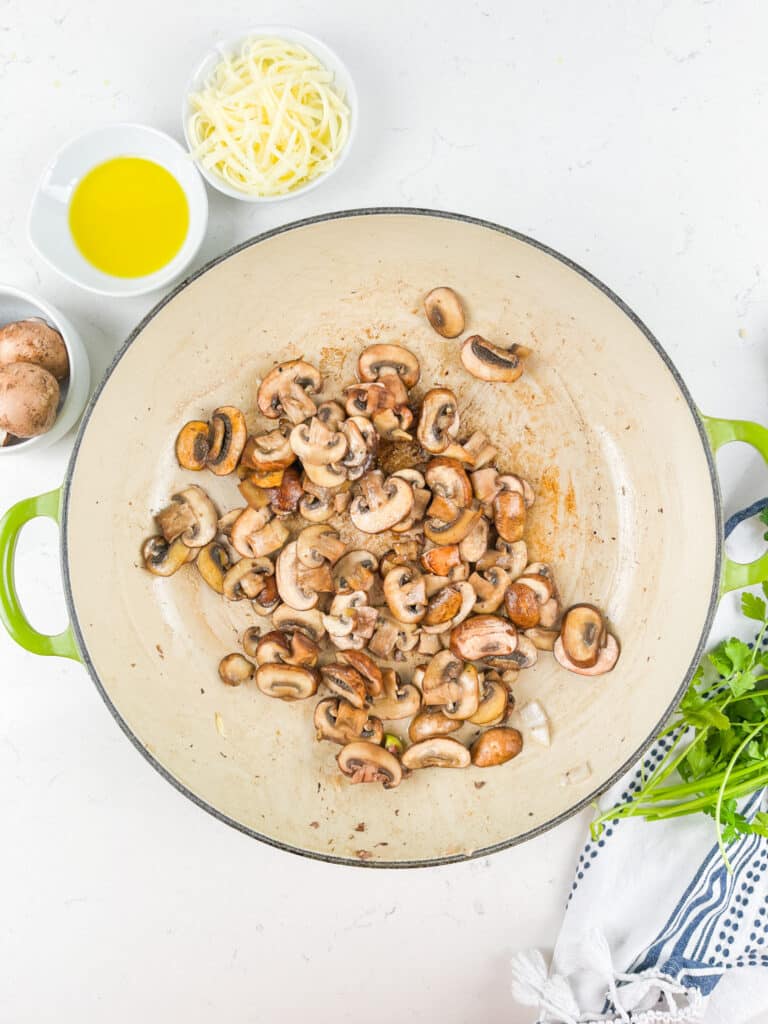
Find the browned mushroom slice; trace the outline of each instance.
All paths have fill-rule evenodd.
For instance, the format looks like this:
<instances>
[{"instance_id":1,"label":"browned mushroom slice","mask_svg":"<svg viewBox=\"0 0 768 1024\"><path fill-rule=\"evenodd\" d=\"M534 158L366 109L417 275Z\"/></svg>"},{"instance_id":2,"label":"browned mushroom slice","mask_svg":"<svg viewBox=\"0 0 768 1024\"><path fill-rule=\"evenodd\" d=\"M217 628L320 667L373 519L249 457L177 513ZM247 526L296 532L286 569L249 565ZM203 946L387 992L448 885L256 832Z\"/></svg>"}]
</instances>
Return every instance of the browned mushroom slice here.
<instances>
[{"instance_id":1,"label":"browned mushroom slice","mask_svg":"<svg viewBox=\"0 0 768 1024\"><path fill-rule=\"evenodd\" d=\"M501 538L505 541L512 543L522 540L525 528L526 519L524 499L522 494L511 491L501 491L493 501L493 508L494 524Z\"/></svg>"},{"instance_id":2,"label":"browned mushroom slice","mask_svg":"<svg viewBox=\"0 0 768 1024\"><path fill-rule=\"evenodd\" d=\"M477 508L464 508L459 510L455 518L448 522L434 518L426 520L424 526L425 537L436 544L460 544L473 528L481 515L481 509Z\"/></svg>"},{"instance_id":3,"label":"browned mushroom slice","mask_svg":"<svg viewBox=\"0 0 768 1024\"><path fill-rule=\"evenodd\" d=\"M407 749L403 755L402 760L402 765L411 771L426 768L467 768L470 763L470 754L466 747L455 739L443 736L438 736L414 744Z\"/></svg>"},{"instance_id":4,"label":"browned mushroom slice","mask_svg":"<svg viewBox=\"0 0 768 1024\"><path fill-rule=\"evenodd\" d=\"M316 414L319 420L331 430L336 431L340 429L346 418L345 410L339 402L331 400L319 404Z\"/></svg>"},{"instance_id":5,"label":"browned mushroom slice","mask_svg":"<svg viewBox=\"0 0 768 1024\"><path fill-rule=\"evenodd\" d=\"M345 403L345 409L348 417L364 417L369 419L385 410L392 410L395 406L395 397L391 390L382 382L369 382L350 385L344 389Z\"/></svg>"},{"instance_id":6,"label":"browned mushroom slice","mask_svg":"<svg viewBox=\"0 0 768 1024\"><path fill-rule=\"evenodd\" d=\"M476 570L483 572L496 565L508 572L511 579L517 578L524 570L527 564L528 555L526 541L508 542L500 538L496 542L495 550L486 552L476 564Z\"/></svg>"},{"instance_id":7,"label":"browned mushroom slice","mask_svg":"<svg viewBox=\"0 0 768 1024\"><path fill-rule=\"evenodd\" d=\"M274 628L291 632L300 631L317 643L322 640L326 633L323 623L322 613L318 609L302 610L297 610L286 604L282 604L273 612L272 621Z\"/></svg>"},{"instance_id":8,"label":"browned mushroom slice","mask_svg":"<svg viewBox=\"0 0 768 1024\"><path fill-rule=\"evenodd\" d=\"M223 585L225 573L230 566L231 562L227 548L222 544L216 541L212 542L200 549L196 562L198 570L205 581L211 588L219 594L223 594Z\"/></svg>"},{"instance_id":9,"label":"browned mushroom slice","mask_svg":"<svg viewBox=\"0 0 768 1024\"><path fill-rule=\"evenodd\" d=\"M371 422L363 416L353 415L341 425L340 429L347 441L347 450L340 463L346 471L349 480L357 480L370 469L374 461L378 446L379 436Z\"/></svg>"},{"instance_id":10,"label":"browned mushroom slice","mask_svg":"<svg viewBox=\"0 0 768 1024\"><path fill-rule=\"evenodd\" d=\"M261 628L258 626L249 626L243 633L241 642L246 655L251 658L255 658L259 643L261 639Z\"/></svg>"},{"instance_id":11,"label":"browned mushroom slice","mask_svg":"<svg viewBox=\"0 0 768 1024\"><path fill-rule=\"evenodd\" d=\"M237 686L248 681L253 677L256 668L249 660L239 653L231 653L223 658L220 662L218 670L220 679L228 686Z\"/></svg>"},{"instance_id":12,"label":"browned mushroom slice","mask_svg":"<svg viewBox=\"0 0 768 1024\"><path fill-rule=\"evenodd\" d=\"M353 591L348 593L338 594L333 598L328 614L322 615L323 623L333 643L337 648L345 650L353 649L360 650L365 646L365 642L373 636L379 613L367 605L367 594L363 591Z\"/></svg>"},{"instance_id":13,"label":"browned mushroom slice","mask_svg":"<svg viewBox=\"0 0 768 1024\"><path fill-rule=\"evenodd\" d=\"M449 287L441 286L430 291L424 299L424 308L428 321L435 331L443 337L450 339L458 337L464 330L465 320L462 304L456 292Z\"/></svg>"},{"instance_id":14,"label":"browned mushroom slice","mask_svg":"<svg viewBox=\"0 0 768 1024\"><path fill-rule=\"evenodd\" d=\"M482 504L490 504L503 488L500 482L500 476L497 469L487 466L470 474L470 478L475 498Z\"/></svg>"},{"instance_id":15,"label":"browned mushroom slice","mask_svg":"<svg viewBox=\"0 0 768 1024\"><path fill-rule=\"evenodd\" d=\"M145 569L153 575L165 577L171 576L190 560L190 556L194 556L196 550L190 548L179 538L170 543L160 536L153 536L146 540L142 548L142 555Z\"/></svg>"},{"instance_id":16,"label":"browned mushroom slice","mask_svg":"<svg viewBox=\"0 0 768 1024\"><path fill-rule=\"evenodd\" d=\"M454 701L459 695L457 681L463 669L463 662L449 650L442 650L430 660L424 671L421 684L425 697L425 703L432 704L445 704ZM427 699L429 694L437 694L437 699Z\"/></svg>"},{"instance_id":17,"label":"browned mushroom slice","mask_svg":"<svg viewBox=\"0 0 768 1024\"><path fill-rule=\"evenodd\" d=\"M375 574L378 568L378 561L374 555L364 550L353 550L344 555L336 564L334 568L334 583L337 593L349 593L353 591L369 591L375 582Z\"/></svg>"},{"instance_id":18,"label":"browned mushroom slice","mask_svg":"<svg viewBox=\"0 0 768 1024\"><path fill-rule=\"evenodd\" d=\"M397 566L386 575L383 586L385 599L392 614L398 621L406 623L418 623L424 618L427 604L424 584L422 574L417 570L402 566Z\"/></svg>"},{"instance_id":19,"label":"browned mushroom slice","mask_svg":"<svg viewBox=\"0 0 768 1024\"><path fill-rule=\"evenodd\" d=\"M519 576L515 582L520 584L526 586L533 591L539 604L542 605L555 595L555 591L554 580L545 576L536 574L529 574L527 571Z\"/></svg>"},{"instance_id":20,"label":"browned mushroom slice","mask_svg":"<svg viewBox=\"0 0 768 1024\"><path fill-rule=\"evenodd\" d=\"M343 662L350 665L358 671L365 681L366 691L369 696L373 698L383 695L383 681L382 672L372 658L360 651L349 650L340 652L339 659Z\"/></svg>"},{"instance_id":21,"label":"browned mushroom slice","mask_svg":"<svg viewBox=\"0 0 768 1024\"><path fill-rule=\"evenodd\" d=\"M596 662L591 666L586 667L573 662L568 656L564 648L562 635L558 638L554 645L553 652L556 659L561 666L574 673L585 676L596 676L610 672L614 667L619 657L620 651L619 645L615 637L611 634L607 634L605 645L600 648Z\"/></svg>"},{"instance_id":22,"label":"browned mushroom slice","mask_svg":"<svg viewBox=\"0 0 768 1024\"><path fill-rule=\"evenodd\" d=\"M460 425L460 417L456 397L452 391L446 388L433 388L426 393L423 399L417 432L417 438L424 449L430 453L439 454L445 450L458 433Z\"/></svg>"},{"instance_id":23,"label":"browned mushroom slice","mask_svg":"<svg viewBox=\"0 0 768 1024\"><path fill-rule=\"evenodd\" d=\"M334 565L344 553L346 547L336 531L327 525L315 525L303 529L297 539L297 556L300 563L309 568L316 568L322 566L325 561Z\"/></svg>"},{"instance_id":24,"label":"browned mushroom slice","mask_svg":"<svg viewBox=\"0 0 768 1024\"><path fill-rule=\"evenodd\" d=\"M173 496L169 505L158 513L155 518L165 539L170 543L179 538L189 547L203 547L213 540L217 531L218 515L213 503L203 489L196 485L191 485Z\"/></svg>"},{"instance_id":25,"label":"browned mushroom slice","mask_svg":"<svg viewBox=\"0 0 768 1024\"><path fill-rule=\"evenodd\" d=\"M428 574L424 576L427 597L430 598L441 589L448 586L468 580L469 574L469 568L466 563L461 562L449 570L447 575L443 576Z\"/></svg>"},{"instance_id":26,"label":"browned mushroom slice","mask_svg":"<svg viewBox=\"0 0 768 1024\"><path fill-rule=\"evenodd\" d=\"M536 627L525 630L525 635L534 645L539 651L553 651L555 643L559 635L557 630L537 626Z\"/></svg>"},{"instance_id":27,"label":"browned mushroom slice","mask_svg":"<svg viewBox=\"0 0 768 1024\"><path fill-rule=\"evenodd\" d=\"M271 511L268 507L257 509L249 507L244 510L232 526L230 532L230 539L237 552L244 557L260 557L271 552L268 550L255 550L255 548L263 548L261 533L273 517ZM285 531L281 541L270 550L277 550L287 538L289 532Z\"/></svg>"},{"instance_id":28,"label":"browned mushroom slice","mask_svg":"<svg viewBox=\"0 0 768 1024\"><path fill-rule=\"evenodd\" d=\"M490 656L485 659L486 663L495 667L505 670L509 667L519 670L533 667L538 659L538 650L530 638L523 635L518 635L518 643L516 648L511 654L504 656Z\"/></svg>"},{"instance_id":29,"label":"browned mushroom slice","mask_svg":"<svg viewBox=\"0 0 768 1024\"><path fill-rule=\"evenodd\" d=\"M503 764L514 758L521 752L523 745L523 737L517 729L506 727L496 727L487 730L478 737L471 749L471 756L472 764L477 767L491 767Z\"/></svg>"},{"instance_id":30,"label":"browned mushroom slice","mask_svg":"<svg viewBox=\"0 0 768 1024\"><path fill-rule=\"evenodd\" d=\"M253 600L253 606L259 615L266 616L276 608L280 603L280 599L274 575L266 577L263 587Z\"/></svg>"},{"instance_id":31,"label":"browned mushroom slice","mask_svg":"<svg viewBox=\"0 0 768 1024\"><path fill-rule=\"evenodd\" d=\"M281 486L286 471L281 468L271 469L262 471L258 470L250 470L242 466L238 470L238 475L242 478L238 488L252 507L262 507L265 503L259 501L254 492L258 489L270 491Z\"/></svg>"},{"instance_id":32,"label":"browned mushroom slice","mask_svg":"<svg viewBox=\"0 0 768 1024\"><path fill-rule=\"evenodd\" d=\"M248 476L241 480L238 485L238 489L250 507L259 510L267 508L270 504L271 489L263 487ZM281 469L280 474L284 473Z\"/></svg>"},{"instance_id":33,"label":"browned mushroom slice","mask_svg":"<svg viewBox=\"0 0 768 1024\"><path fill-rule=\"evenodd\" d=\"M377 613L375 632L369 642L368 647L371 653L381 658L390 658L394 660L404 660L404 654L415 649L419 642L420 628L418 624L400 622L388 613L380 610L374 609Z\"/></svg>"},{"instance_id":34,"label":"browned mushroom slice","mask_svg":"<svg viewBox=\"0 0 768 1024\"><path fill-rule=\"evenodd\" d=\"M480 661L487 660L488 656L508 655L516 650L518 643L517 630L513 624L497 616L491 615L477 615L467 620L455 628L451 634L450 649L457 657L469 661Z\"/></svg>"},{"instance_id":35,"label":"browned mushroom slice","mask_svg":"<svg viewBox=\"0 0 768 1024\"><path fill-rule=\"evenodd\" d=\"M210 428L211 432L210 447L207 462L208 467L215 475L228 475L236 469L247 440L247 429L244 414L235 407L226 406L215 409L212 415Z\"/></svg>"},{"instance_id":36,"label":"browned mushroom slice","mask_svg":"<svg viewBox=\"0 0 768 1024\"><path fill-rule=\"evenodd\" d=\"M273 630L260 637L255 647L254 655L258 665L274 663L281 663L310 668L314 668L317 664L319 656L319 648L316 642L298 630L292 633L288 633L278 630Z\"/></svg>"},{"instance_id":37,"label":"browned mushroom slice","mask_svg":"<svg viewBox=\"0 0 768 1024\"><path fill-rule=\"evenodd\" d=\"M315 670L286 664L273 664L260 665L256 671L255 678L258 688L268 696L290 701L305 699L316 693L319 682L318 674Z\"/></svg>"},{"instance_id":38,"label":"browned mushroom slice","mask_svg":"<svg viewBox=\"0 0 768 1024\"><path fill-rule=\"evenodd\" d=\"M347 437L340 431L332 431L316 417L312 417L308 422L297 424L291 432L289 440L291 449L301 460L306 470L307 465L324 466L341 461L347 450Z\"/></svg>"},{"instance_id":39,"label":"browned mushroom slice","mask_svg":"<svg viewBox=\"0 0 768 1024\"><path fill-rule=\"evenodd\" d=\"M414 501L412 488L405 480L395 477L390 477L385 480L381 471L371 471L363 476L358 482L360 493L353 500L350 506L350 517L354 525L363 532L373 534L383 532L407 517L413 506Z\"/></svg>"},{"instance_id":40,"label":"browned mushroom slice","mask_svg":"<svg viewBox=\"0 0 768 1024\"><path fill-rule=\"evenodd\" d=\"M418 359L409 350L394 344L376 344L368 347L361 352L358 361L358 374L361 381L366 382L381 380L394 376L399 377L406 389L410 389L418 382L420 373Z\"/></svg>"},{"instance_id":41,"label":"browned mushroom slice","mask_svg":"<svg viewBox=\"0 0 768 1024\"><path fill-rule=\"evenodd\" d=\"M254 599L260 594L266 583L266 579L274 573L274 567L268 558L244 558L235 563L226 571L223 581L223 595L227 600L234 601L245 599Z\"/></svg>"},{"instance_id":42,"label":"browned mushroom slice","mask_svg":"<svg viewBox=\"0 0 768 1024\"><path fill-rule=\"evenodd\" d=\"M479 614L491 614L497 611L504 601L506 591L511 581L509 573L504 569L498 566L492 566L481 573L475 572L470 576L468 581L476 595L474 611Z\"/></svg>"},{"instance_id":43,"label":"browned mushroom slice","mask_svg":"<svg viewBox=\"0 0 768 1024\"><path fill-rule=\"evenodd\" d=\"M231 529L241 513L243 509L238 507L230 510L219 517L217 524L217 529L219 533L228 538L231 533Z\"/></svg>"},{"instance_id":44,"label":"browned mushroom slice","mask_svg":"<svg viewBox=\"0 0 768 1024\"><path fill-rule=\"evenodd\" d=\"M322 523L326 522L332 518L334 514L333 500L331 495L322 498L312 494L304 493L299 502L299 513L306 520L313 523Z\"/></svg>"},{"instance_id":45,"label":"browned mushroom slice","mask_svg":"<svg viewBox=\"0 0 768 1024\"><path fill-rule=\"evenodd\" d=\"M468 618L474 607L475 601L475 594L473 589L466 580L441 588L430 600L430 608L432 608L436 618L442 618L436 609L442 607L440 596L445 590L458 592L460 600L458 611L449 619L445 619L441 622L429 623L425 620L422 627L425 633L447 633ZM449 604L454 605L453 597L448 597Z\"/></svg>"},{"instance_id":46,"label":"browned mushroom slice","mask_svg":"<svg viewBox=\"0 0 768 1024\"><path fill-rule=\"evenodd\" d=\"M579 604L569 608L564 617L561 630L562 648L567 658L576 665L585 668L592 667L597 662L600 650L605 641L605 625L601 612L595 607L588 604Z\"/></svg>"},{"instance_id":47,"label":"browned mushroom slice","mask_svg":"<svg viewBox=\"0 0 768 1024\"><path fill-rule=\"evenodd\" d=\"M309 568L297 562L296 576L300 589L305 592L311 591L320 594L334 592L334 583L330 564L324 561L320 566Z\"/></svg>"},{"instance_id":48,"label":"browned mushroom slice","mask_svg":"<svg viewBox=\"0 0 768 1024\"><path fill-rule=\"evenodd\" d=\"M425 626L433 626L449 622L459 613L462 602L462 595L458 587L448 586L441 589L433 596L429 600L423 620Z\"/></svg>"},{"instance_id":49,"label":"browned mushroom slice","mask_svg":"<svg viewBox=\"0 0 768 1024\"><path fill-rule=\"evenodd\" d=\"M409 718L417 712L421 705L422 695L417 686L412 683L403 684L395 671L391 669L382 669L383 696L374 700L373 709L382 720L400 720Z\"/></svg>"},{"instance_id":50,"label":"browned mushroom slice","mask_svg":"<svg viewBox=\"0 0 768 1024\"><path fill-rule=\"evenodd\" d=\"M506 686L498 679L488 678L488 672L480 682L480 698L478 708L469 720L472 724L485 725L503 721L507 715L509 700L509 692Z\"/></svg>"},{"instance_id":51,"label":"browned mushroom slice","mask_svg":"<svg viewBox=\"0 0 768 1024\"><path fill-rule=\"evenodd\" d=\"M516 344L507 349L494 345L478 335L472 335L463 343L460 352L461 360L466 370L476 378L491 382L513 382L521 376L524 370L524 358L531 352L527 348Z\"/></svg>"},{"instance_id":52,"label":"browned mushroom slice","mask_svg":"<svg viewBox=\"0 0 768 1024\"><path fill-rule=\"evenodd\" d=\"M466 562L471 563L477 562L487 550L489 543L489 522L482 516L477 519L469 532L459 545L461 558Z\"/></svg>"},{"instance_id":53,"label":"browned mushroom slice","mask_svg":"<svg viewBox=\"0 0 768 1024\"><path fill-rule=\"evenodd\" d=\"M285 546L278 556L275 568L275 573L278 591L283 602L298 610L306 610L314 608L318 602L319 596L318 592L305 591L299 581L298 574L300 564L297 555L297 542L293 541Z\"/></svg>"},{"instance_id":54,"label":"browned mushroom slice","mask_svg":"<svg viewBox=\"0 0 768 1024\"><path fill-rule=\"evenodd\" d=\"M457 720L466 720L476 713L478 709L480 696L478 672L474 666L464 663L456 679L447 686L424 690L424 701L426 705L431 706L440 705L446 717Z\"/></svg>"},{"instance_id":55,"label":"browned mushroom slice","mask_svg":"<svg viewBox=\"0 0 768 1024\"><path fill-rule=\"evenodd\" d=\"M462 446L464 455L462 460L467 462L476 469L480 469L493 461L498 454L498 448L491 444L487 436L482 431L475 431ZM451 451L447 449L446 454L451 455Z\"/></svg>"},{"instance_id":56,"label":"browned mushroom slice","mask_svg":"<svg viewBox=\"0 0 768 1024\"><path fill-rule=\"evenodd\" d=\"M525 630L537 626L540 619L540 602L535 590L519 580L510 585L504 596L505 609L510 620L518 627Z\"/></svg>"},{"instance_id":57,"label":"browned mushroom slice","mask_svg":"<svg viewBox=\"0 0 768 1024\"><path fill-rule=\"evenodd\" d=\"M535 493L530 483L525 479L513 474L507 474L498 476L498 482L502 491L513 491L519 493L523 496L524 502L526 509L531 508L535 503Z\"/></svg>"},{"instance_id":58,"label":"browned mushroom slice","mask_svg":"<svg viewBox=\"0 0 768 1024\"><path fill-rule=\"evenodd\" d=\"M559 599L555 597L549 599L545 604L541 606L539 625L547 629L551 629L555 627L560 617L561 609Z\"/></svg>"},{"instance_id":59,"label":"browned mushroom slice","mask_svg":"<svg viewBox=\"0 0 768 1024\"><path fill-rule=\"evenodd\" d=\"M317 408L309 396L318 392L322 385L322 379L318 370L309 363L297 359L280 364L267 374L259 387L257 402L260 412L269 418L276 419L284 414L295 425L316 414Z\"/></svg>"},{"instance_id":60,"label":"browned mushroom slice","mask_svg":"<svg viewBox=\"0 0 768 1024\"><path fill-rule=\"evenodd\" d=\"M462 724L460 720L450 718L438 707L428 707L416 714L411 721L408 732L411 743L418 743L425 740L440 736L448 735L458 730Z\"/></svg>"},{"instance_id":61,"label":"browned mushroom slice","mask_svg":"<svg viewBox=\"0 0 768 1024\"><path fill-rule=\"evenodd\" d=\"M438 518L446 518L438 513L443 510L447 511L450 517L458 509L463 509L471 504L473 496L472 485L462 465L457 460L443 456L439 456L430 460L425 469L425 480L436 500L435 507L430 507L430 514ZM436 499L443 499L443 504L438 503Z\"/></svg>"},{"instance_id":62,"label":"browned mushroom slice","mask_svg":"<svg viewBox=\"0 0 768 1024\"><path fill-rule=\"evenodd\" d=\"M337 762L340 770L353 784L381 782L386 790L398 786L402 778L402 768L400 762L396 756L382 747L363 740L353 742L344 746L337 756Z\"/></svg>"},{"instance_id":63,"label":"browned mushroom slice","mask_svg":"<svg viewBox=\"0 0 768 1024\"><path fill-rule=\"evenodd\" d=\"M303 466L305 475L315 484L324 488L336 488L346 483L347 479L346 469L342 465L318 464L308 462Z\"/></svg>"},{"instance_id":64,"label":"browned mushroom slice","mask_svg":"<svg viewBox=\"0 0 768 1024\"><path fill-rule=\"evenodd\" d=\"M439 652L442 647L441 640L441 634L429 634L421 631L419 638L418 649L418 654L431 656Z\"/></svg>"},{"instance_id":65,"label":"browned mushroom slice","mask_svg":"<svg viewBox=\"0 0 768 1024\"><path fill-rule=\"evenodd\" d=\"M255 470L262 471L285 469L293 463L295 456L288 439L279 429L264 434L249 437L241 457L241 466Z\"/></svg>"},{"instance_id":66,"label":"browned mushroom slice","mask_svg":"<svg viewBox=\"0 0 768 1024\"><path fill-rule=\"evenodd\" d=\"M205 469L210 448L209 435L209 424L204 421L189 421L178 434L175 446L176 459L182 468L194 471L200 471Z\"/></svg>"},{"instance_id":67,"label":"browned mushroom slice","mask_svg":"<svg viewBox=\"0 0 768 1024\"><path fill-rule=\"evenodd\" d=\"M361 708L365 707L367 695L365 681L362 675L350 665L333 662L321 667L320 671L323 682L331 692L345 699L356 708Z\"/></svg>"},{"instance_id":68,"label":"browned mushroom slice","mask_svg":"<svg viewBox=\"0 0 768 1024\"><path fill-rule=\"evenodd\" d=\"M371 742L377 745L381 744L384 736L383 726L380 719L369 715L367 710L353 707L349 702L340 698L326 698L317 704L313 719L317 740L325 740L343 745L359 740Z\"/></svg>"},{"instance_id":69,"label":"browned mushroom slice","mask_svg":"<svg viewBox=\"0 0 768 1024\"><path fill-rule=\"evenodd\" d=\"M451 569L461 564L462 560L458 544L440 545L432 548L421 555L421 563L426 571L440 576L447 576Z\"/></svg>"},{"instance_id":70,"label":"browned mushroom slice","mask_svg":"<svg viewBox=\"0 0 768 1024\"><path fill-rule=\"evenodd\" d=\"M299 503L304 494L304 490L298 469L294 466L290 466L284 472L282 481L276 489L270 492L270 507L278 518L283 518L296 512L299 507Z\"/></svg>"},{"instance_id":71,"label":"browned mushroom slice","mask_svg":"<svg viewBox=\"0 0 768 1024\"><path fill-rule=\"evenodd\" d=\"M391 439L412 441L412 434L407 433L408 429L412 426L414 418L413 413L407 405L399 403L392 408L373 414L372 419L375 428L380 436Z\"/></svg>"}]
</instances>

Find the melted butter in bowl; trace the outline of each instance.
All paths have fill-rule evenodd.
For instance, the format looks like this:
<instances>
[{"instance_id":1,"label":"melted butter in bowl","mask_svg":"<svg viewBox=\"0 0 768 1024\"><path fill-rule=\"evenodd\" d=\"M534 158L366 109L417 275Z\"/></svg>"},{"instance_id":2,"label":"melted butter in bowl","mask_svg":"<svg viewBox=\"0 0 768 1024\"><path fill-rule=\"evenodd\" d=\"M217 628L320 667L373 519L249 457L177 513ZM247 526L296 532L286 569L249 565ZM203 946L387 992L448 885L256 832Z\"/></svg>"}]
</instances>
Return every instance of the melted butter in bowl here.
<instances>
[{"instance_id":1,"label":"melted butter in bowl","mask_svg":"<svg viewBox=\"0 0 768 1024\"><path fill-rule=\"evenodd\" d=\"M189 155L174 139L150 127L132 124L114 124L83 135L62 147L44 171L33 199L28 226L30 243L47 262L66 278L89 291L113 297L136 296L165 286L185 271L197 252L206 232L208 207L205 186Z\"/></svg>"},{"instance_id":2,"label":"melted butter in bowl","mask_svg":"<svg viewBox=\"0 0 768 1024\"><path fill-rule=\"evenodd\" d=\"M98 269L112 276L134 278L153 274L167 265L180 251L189 230L189 205L183 190L173 175L161 165L145 158L122 156L100 163L86 174L75 188L69 207L69 226L76 245L84 257Z\"/></svg>"}]
</instances>

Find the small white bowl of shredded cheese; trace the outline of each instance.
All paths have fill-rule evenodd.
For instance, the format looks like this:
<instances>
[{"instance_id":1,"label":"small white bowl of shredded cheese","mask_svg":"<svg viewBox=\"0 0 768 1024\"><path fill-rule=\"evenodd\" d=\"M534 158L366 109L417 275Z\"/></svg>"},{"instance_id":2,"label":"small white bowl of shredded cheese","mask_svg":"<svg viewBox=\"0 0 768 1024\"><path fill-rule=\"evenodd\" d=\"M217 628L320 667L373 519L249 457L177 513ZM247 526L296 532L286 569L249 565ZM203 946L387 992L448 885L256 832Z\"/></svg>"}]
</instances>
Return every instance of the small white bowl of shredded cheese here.
<instances>
[{"instance_id":1,"label":"small white bowl of shredded cheese","mask_svg":"<svg viewBox=\"0 0 768 1024\"><path fill-rule=\"evenodd\" d=\"M187 145L201 173L212 186L227 196L250 202L274 201L305 193L327 179L343 163L351 147L357 121L357 99L353 81L342 60L326 45L305 32L284 25L257 28L236 40L217 44L200 62L188 83L183 108L183 128Z\"/></svg>"}]
</instances>

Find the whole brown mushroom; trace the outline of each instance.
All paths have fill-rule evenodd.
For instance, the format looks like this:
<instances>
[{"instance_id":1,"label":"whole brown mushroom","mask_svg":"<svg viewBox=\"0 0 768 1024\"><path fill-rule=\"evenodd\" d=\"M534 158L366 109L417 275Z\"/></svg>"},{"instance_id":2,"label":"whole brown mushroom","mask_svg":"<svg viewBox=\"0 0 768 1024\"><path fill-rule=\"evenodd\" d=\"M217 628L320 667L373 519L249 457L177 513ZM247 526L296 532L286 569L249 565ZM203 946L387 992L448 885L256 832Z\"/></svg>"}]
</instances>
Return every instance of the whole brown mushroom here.
<instances>
[{"instance_id":1,"label":"whole brown mushroom","mask_svg":"<svg viewBox=\"0 0 768 1024\"><path fill-rule=\"evenodd\" d=\"M40 319L27 319L8 324L0 329L0 366L18 363L29 363L37 365L48 371L60 382L69 375L69 360L67 350L60 333Z\"/></svg>"},{"instance_id":2,"label":"whole brown mushroom","mask_svg":"<svg viewBox=\"0 0 768 1024\"><path fill-rule=\"evenodd\" d=\"M41 366L26 362L18 362L0 366L0 429L20 438L30 438L46 433L54 425L60 396L59 385L54 375Z\"/></svg>"}]
</instances>

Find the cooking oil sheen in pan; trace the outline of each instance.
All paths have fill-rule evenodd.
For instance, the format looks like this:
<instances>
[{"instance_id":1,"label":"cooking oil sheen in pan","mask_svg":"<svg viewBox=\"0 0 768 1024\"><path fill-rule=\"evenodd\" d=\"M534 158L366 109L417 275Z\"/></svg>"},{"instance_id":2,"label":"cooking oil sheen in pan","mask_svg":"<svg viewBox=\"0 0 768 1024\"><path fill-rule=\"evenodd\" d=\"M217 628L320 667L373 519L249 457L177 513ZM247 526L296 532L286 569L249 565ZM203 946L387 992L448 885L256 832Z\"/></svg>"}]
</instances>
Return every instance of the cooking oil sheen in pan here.
<instances>
[{"instance_id":1,"label":"cooking oil sheen in pan","mask_svg":"<svg viewBox=\"0 0 768 1024\"><path fill-rule=\"evenodd\" d=\"M76 187L70 204L69 215L70 231L81 254L96 268L114 277L133 278L152 274L168 264L181 249L189 228L189 209L185 194L174 176L158 163L142 158L123 156L99 164L86 174Z\"/></svg>"}]
</instances>

